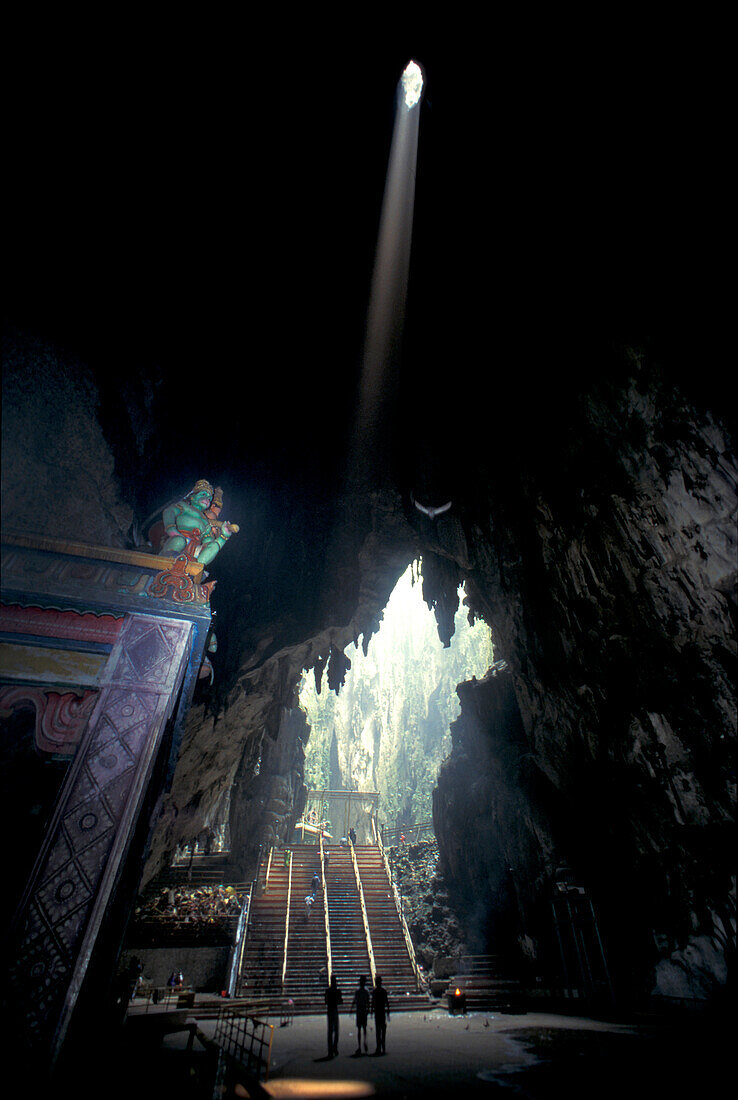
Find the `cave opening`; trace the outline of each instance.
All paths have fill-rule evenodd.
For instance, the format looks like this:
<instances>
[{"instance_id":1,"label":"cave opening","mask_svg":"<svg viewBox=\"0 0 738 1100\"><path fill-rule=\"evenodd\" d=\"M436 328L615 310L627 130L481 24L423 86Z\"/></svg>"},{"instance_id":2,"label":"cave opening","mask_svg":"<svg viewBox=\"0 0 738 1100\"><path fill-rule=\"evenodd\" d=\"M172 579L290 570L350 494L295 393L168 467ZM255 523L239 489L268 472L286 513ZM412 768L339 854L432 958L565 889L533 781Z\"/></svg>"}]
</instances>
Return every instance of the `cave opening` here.
<instances>
[{"instance_id":1,"label":"cave opening","mask_svg":"<svg viewBox=\"0 0 738 1100\"><path fill-rule=\"evenodd\" d=\"M445 648L440 639L436 617L422 596L421 561L411 563L396 583L382 615L380 627L365 651L359 641L346 654L350 662L343 686L334 692L311 674L303 674L299 698L311 730L305 755L305 783L310 790L375 791L379 793L378 820L386 840L392 844L404 833L408 838L433 837L432 794L441 765L451 750L451 725L461 712L456 687L460 683L484 676L495 660L491 629L481 621L470 622L462 585L458 591L459 600L452 637Z\"/></svg>"}]
</instances>

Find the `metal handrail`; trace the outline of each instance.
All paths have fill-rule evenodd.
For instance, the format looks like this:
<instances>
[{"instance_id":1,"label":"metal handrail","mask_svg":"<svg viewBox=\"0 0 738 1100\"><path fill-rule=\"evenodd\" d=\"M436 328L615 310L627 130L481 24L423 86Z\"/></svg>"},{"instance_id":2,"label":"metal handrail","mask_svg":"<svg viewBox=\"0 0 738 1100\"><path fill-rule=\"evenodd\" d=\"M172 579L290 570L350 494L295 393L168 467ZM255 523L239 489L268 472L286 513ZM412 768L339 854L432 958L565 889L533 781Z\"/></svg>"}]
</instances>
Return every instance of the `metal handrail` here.
<instances>
[{"instance_id":1,"label":"metal handrail","mask_svg":"<svg viewBox=\"0 0 738 1100\"><path fill-rule=\"evenodd\" d=\"M371 976L373 986L376 986L376 969L371 936L363 889L353 842L349 839L348 844L351 855L359 896L369 960Z\"/></svg>"},{"instance_id":2,"label":"metal handrail","mask_svg":"<svg viewBox=\"0 0 738 1100\"><path fill-rule=\"evenodd\" d=\"M248 933L250 910L254 887L250 887L248 893L245 897L236 937L236 944L233 950L231 963L229 970L228 992L232 998L235 994L239 983L242 970L244 951Z\"/></svg>"},{"instance_id":3,"label":"metal handrail","mask_svg":"<svg viewBox=\"0 0 738 1100\"><path fill-rule=\"evenodd\" d=\"M150 1006L162 1006L171 1007L173 1000L175 1004L182 995L193 995L196 991L190 986L183 986L179 989L168 986L155 986L148 985L136 987L135 995L130 998L129 1011L135 1011L144 1005L144 1014L147 1014Z\"/></svg>"},{"instance_id":4,"label":"metal handrail","mask_svg":"<svg viewBox=\"0 0 738 1100\"><path fill-rule=\"evenodd\" d=\"M288 884L287 901L285 923L285 932L282 977L282 987L284 987L286 974L288 947L291 898L292 876L292 870L293 862L291 857L293 853L290 853L289 867L288 872Z\"/></svg>"},{"instance_id":5,"label":"metal handrail","mask_svg":"<svg viewBox=\"0 0 738 1100\"><path fill-rule=\"evenodd\" d=\"M269 1075L274 1026L242 1009L223 1006L219 1014L214 1034L214 1041L222 1053L218 1060L216 1080L217 1095L221 1095L226 1070L223 1055L239 1063L258 1080L267 1080Z\"/></svg>"},{"instance_id":6,"label":"metal handrail","mask_svg":"<svg viewBox=\"0 0 738 1100\"><path fill-rule=\"evenodd\" d=\"M416 987L419 991L422 983L413 944L404 914L401 899L396 884L393 879L386 852L379 836L375 831L376 842L380 852L396 906L410 960L416 981Z\"/></svg>"},{"instance_id":7,"label":"metal handrail","mask_svg":"<svg viewBox=\"0 0 738 1100\"><path fill-rule=\"evenodd\" d=\"M327 883L325 874L323 844L322 832L319 838L320 861L324 906L324 923L326 939L327 975L328 984L330 985L332 974L332 956L330 934L330 925L328 909Z\"/></svg>"},{"instance_id":8,"label":"metal handrail","mask_svg":"<svg viewBox=\"0 0 738 1100\"><path fill-rule=\"evenodd\" d=\"M269 854L267 864L265 876L264 886L264 890L268 889L268 884L274 848L272 845L269 850Z\"/></svg>"},{"instance_id":9,"label":"metal handrail","mask_svg":"<svg viewBox=\"0 0 738 1100\"><path fill-rule=\"evenodd\" d=\"M404 834L407 843L419 842L422 838L423 834L432 833L434 828L432 818L431 820L420 822L400 828L384 829L384 838L386 843L390 845L398 843L400 836Z\"/></svg>"}]
</instances>

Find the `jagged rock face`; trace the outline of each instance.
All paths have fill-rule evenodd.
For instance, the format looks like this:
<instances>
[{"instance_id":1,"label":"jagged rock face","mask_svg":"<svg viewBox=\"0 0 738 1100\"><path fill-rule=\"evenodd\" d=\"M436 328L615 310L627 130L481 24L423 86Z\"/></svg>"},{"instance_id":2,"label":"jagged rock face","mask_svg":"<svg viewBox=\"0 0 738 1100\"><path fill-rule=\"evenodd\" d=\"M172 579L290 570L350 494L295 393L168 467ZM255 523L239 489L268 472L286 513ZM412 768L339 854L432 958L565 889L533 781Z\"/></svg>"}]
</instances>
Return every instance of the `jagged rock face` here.
<instances>
[{"instance_id":1,"label":"jagged rock face","mask_svg":"<svg viewBox=\"0 0 738 1100\"><path fill-rule=\"evenodd\" d=\"M120 489L113 475L114 460L98 419L99 396L92 372L78 361L71 360L39 341L8 335L3 345L2 456L2 494L4 529L116 547L126 546L126 536L133 519L133 508L121 498Z\"/></svg>"},{"instance_id":2,"label":"jagged rock face","mask_svg":"<svg viewBox=\"0 0 738 1100\"><path fill-rule=\"evenodd\" d=\"M582 401L566 465L510 480L495 497L487 526L470 531L469 550L475 565L468 585L472 602L492 625L498 655L508 660L520 715L502 736L496 707L481 720L463 713L455 749L440 782L437 808L440 844L449 868L467 893L487 875L492 882L509 861L519 896L556 861L573 864L597 901L617 977L633 991L653 985L657 953L680 952L692 934L723 939L732 905L731 827L736 789L731 759L734 734L735 467L725 435L709 418L697 423L690 409L637 374L626 388ZM543 788L534 795L500 763L500 751L527 756ZM467 809L469 761L483 761L477 816L465 825L458 812ZM521 896L510 907L522 935L529 909ZM483 856L470 855L481 829Z\"/></svg>"},{"instance_id":3,"label":"jagged rock face","mask_svg":"<svg viewBox=\"0 0 738 1100\"><path fill-rule=\"evenodd\" d=\"M233 850L242 854L241 859L251 866L260 853L253 847L257 839L264 848L279 844L290 837L291 828L305 805L305 788L303 783L304 745L310 735L303 713L298 707L283 713L276 739L264 738L261 757L253 767L249 762L239 768L234 785L235 812L231 816L231 841Z\"/></svg>"},{"instance_id":4,"label":"jagged rock face","mask_svg":"<svg viewBox=\"0 0 738 1100\"><path fill-rule=\"evenodd\" d=\"M486 935L518 944L531 958L544 949L543 917L548 876L562 862L573 866L594 897L619 985L632 991L676 989L674 975L690 973L690 955L710 970L702 988L719 979L721 962L710 963L710 951L730 927L732 857L729 828L734 814L736 473L731 441L713 415L666 384L660 373L636 357L619 373L590 377L546 411L542 399L528 412L516 391L474 411L513 419L512 427L450 450L440 502L453 498L453 508L433 520L412 507L413 464L368 488L331 483L322 495L296 476L264 491L238 467L232 440L215 469L212 444L195 473L224 485L228 513L243 529L213 566L219 645L214 689L199 688L177 770L154 837L146 878L217 815L230 791L231 831L242 847L244 875L251 873L261 839L283 838L302 795L300 772L305 729L292 717L301 670L319 667L330 685L340 683L348 644L371 636L397 579L412 559L423 556L424 597L437 613L441 637L447 636L457 607L457 585L464 580L471 611L487 621L507 673L464 689L454 751L439 784L436 817L443 866L460 895L472 896L484 881L489 907L469 921ZM88 479L63 501L72 468L86 468L78 438L83 409L96 447L91 399L57 368L46 389L48 403L67 410L60 433L80 460L63 469L50 534L120 545L128 518L120 513L110 454L103 446ZM11 444L15 449L3 502L15 522L23 496L33 497L54 463L35 439L24 450L16 435L34 424L35 390L25 378L13 393ZM144 448L115 454L129 498L147 476ZM171 455L171 495L190 482Z\"/></svg>"},{"instance_id":5,"label":"jagged rock face","mask_svg":"<svg viewBox=\"0 0 738 1100\"><path fill-rule=\"evenodd\" d=\"M441 857L440 867L463 915L472 953L498 953L527 951L532 930L528 922L537 898L545 893L548 871L555 856L555 832L549 815L551 798L556 793L535 766L524 731L510 673L507 669L494 667L483 680L464 683L457 688L462 708L460 717L451 725L452 751L440 771L433 799L433 819Z\"/></svg>"}]
</instances>

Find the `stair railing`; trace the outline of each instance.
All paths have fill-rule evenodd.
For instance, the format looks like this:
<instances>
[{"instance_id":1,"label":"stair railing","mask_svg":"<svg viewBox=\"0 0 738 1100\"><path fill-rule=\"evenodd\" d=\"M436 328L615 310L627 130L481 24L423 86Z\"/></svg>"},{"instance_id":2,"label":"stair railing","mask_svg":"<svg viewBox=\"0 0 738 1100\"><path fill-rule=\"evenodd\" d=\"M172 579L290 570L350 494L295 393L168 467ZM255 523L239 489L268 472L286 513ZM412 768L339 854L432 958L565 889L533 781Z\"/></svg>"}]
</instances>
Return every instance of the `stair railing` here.
<instances>
[{"instance_id":1,"label":"stair railing","mask_svg":"<svg viewBox=\"0 0 738 1100\"><path fill-rule=\"evenodd\" d=\"M324 906L324 922L326 941L327 975L328 984L330 985L332 974L332 954L331 949L330 926L328 906L327 883L325 873L323 842L322 830L319 837L321 877Z\"/></svg>"},{"instance_id":2,"label":"stair railing","mask_svg":"<svg viewBox=\"0 0 738 1100\"><path fill-rule=\"evenodd\" d=\"M290 853L288 869L288 884L285 923L284 950L283 956L282 979L282 988L284 986L286 975L288 950L289 928L291 900L292 878L292 869L293 861L291 857L293 853Z\"/></svg>"},{"instance_id":3,"label":"stair railing","mask_svg":"<svg viewBox=\"0 0 738 1100\"><path fill-rule=\"evenodd\" d=\"M376 986L376 969L371 936L363 889L353 842L349 839L348 844L352 860L360 903L370 967L371 977L373 986Z\"/></svg>"},{"instance_id":4,"label":"stair railing","mask_svg":"<svg viewBox=\"0 0 738 1100\"><path fill-rule=\"evenodd\" d=\"M231 997L235 996L240 980L243 963L244 950L247 937L251 903L253 891L253 886L249 886L248 890L243 896L240 917L234 945L232 949L228 974L228 992Z\"/></svg>"},{"instance_id":5,"label":"stair railing","mask_svg":"<svg viewBox=\"0 0 738 1100\"><path fill-rule=\"evenodd\" d=\"M269 854L267 864L265 876L264 887L264 891L266 891L268 887L269 878L271 867L274 848L272 845L269 850Z\"/></svg>"},{"instance_id":6,"label":"stair railing","mask_svg":"<svg viewBox=\"0 0 738 1100\"><path fill-rule=\"evenodd\" d=\"M404 914L402 902L395 882L393 878L386 852L379 836L375 830L375 840L380 852L388 882L389 882L403 933L408 953L415 978L417 991L421 989L422 983L411 937Z\"/></svg>"}]
</instances>

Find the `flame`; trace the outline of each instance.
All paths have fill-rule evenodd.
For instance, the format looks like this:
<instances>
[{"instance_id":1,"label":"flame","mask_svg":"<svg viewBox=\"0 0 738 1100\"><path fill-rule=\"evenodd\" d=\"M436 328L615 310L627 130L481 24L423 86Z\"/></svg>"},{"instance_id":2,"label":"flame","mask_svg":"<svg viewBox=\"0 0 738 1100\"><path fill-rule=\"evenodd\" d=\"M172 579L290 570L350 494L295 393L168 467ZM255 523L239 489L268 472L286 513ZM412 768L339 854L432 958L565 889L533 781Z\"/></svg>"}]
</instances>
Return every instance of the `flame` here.
<instances>
[{"instance_id":1,"label":"flame","mask_svg":"<svg viewBox=\"0 0 738 1100\"><path fill-rule=\"evenodd\" d=\"M461 994L461 992L459 988L456 988L455 992L455 996L460 996Z\"/></svg>"}]
</instances>

